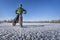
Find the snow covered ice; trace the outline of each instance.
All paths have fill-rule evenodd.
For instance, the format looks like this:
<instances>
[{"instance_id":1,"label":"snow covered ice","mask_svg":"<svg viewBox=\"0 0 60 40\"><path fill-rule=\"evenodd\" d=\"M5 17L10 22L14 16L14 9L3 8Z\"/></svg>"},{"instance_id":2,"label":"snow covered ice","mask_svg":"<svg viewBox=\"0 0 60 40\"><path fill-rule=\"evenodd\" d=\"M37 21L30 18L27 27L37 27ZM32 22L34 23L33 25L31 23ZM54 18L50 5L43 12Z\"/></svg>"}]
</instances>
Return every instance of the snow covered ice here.
<instances>
[{"instance_id":1,"label":"snow covered ice","mask_svg":"<svg viewBox=\"0 0 60 40\"><path fill-rule=\"evenodd\" d=\"M20 28L18 24L16 26L12 26L12 24L10 23L1 23L0 26L0 40L60 40L60 23L31 23L33 24L29 23L31 24L27 23L23 24L23 28Z\"/></svg>"}]
</instances>

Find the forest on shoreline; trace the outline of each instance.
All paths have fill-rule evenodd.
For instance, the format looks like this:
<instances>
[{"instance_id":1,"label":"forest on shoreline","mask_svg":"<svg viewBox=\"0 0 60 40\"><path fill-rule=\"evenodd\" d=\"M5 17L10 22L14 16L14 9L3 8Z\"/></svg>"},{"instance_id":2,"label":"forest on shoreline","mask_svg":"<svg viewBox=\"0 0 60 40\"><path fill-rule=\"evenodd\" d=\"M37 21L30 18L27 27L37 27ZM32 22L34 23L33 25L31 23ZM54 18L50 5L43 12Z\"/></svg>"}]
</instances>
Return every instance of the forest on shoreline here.
<instances>
[{"instance_id":1,"label":"forest on shoreline","mask_svg":"<svg viewBox=\"0 0 60 40\"><path fill-rule=\"evenodd\" d=\"M23 21L23 23L60 23L60 20L49 20L51 21L47 20L49 21ZM2 20L4 21L0 21L0 23L7 22L8 23L12 23L14 21L12 20Z\"/></svg>"}]
</instances>

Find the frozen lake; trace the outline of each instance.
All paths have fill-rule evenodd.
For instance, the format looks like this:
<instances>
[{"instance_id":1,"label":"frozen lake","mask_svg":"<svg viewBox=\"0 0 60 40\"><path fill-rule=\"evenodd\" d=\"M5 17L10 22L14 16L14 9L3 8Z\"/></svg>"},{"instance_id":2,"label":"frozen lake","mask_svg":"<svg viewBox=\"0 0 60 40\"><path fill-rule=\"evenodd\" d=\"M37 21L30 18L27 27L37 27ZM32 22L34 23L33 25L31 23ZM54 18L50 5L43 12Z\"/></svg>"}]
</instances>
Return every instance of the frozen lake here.
<instances>
[{"instance_id":1,"label":"frozen lake","mask_svg":"<svg viewBox=\"0 0 60 40\"><path fill-rule=\"evenodd\" d=\"M60 23L23 23L23 28L20 28L18 23L16 26L12 26L12 24L10 23L1 23L0 26L0 40L60 40Z\"/></svg>"}]
</instances>

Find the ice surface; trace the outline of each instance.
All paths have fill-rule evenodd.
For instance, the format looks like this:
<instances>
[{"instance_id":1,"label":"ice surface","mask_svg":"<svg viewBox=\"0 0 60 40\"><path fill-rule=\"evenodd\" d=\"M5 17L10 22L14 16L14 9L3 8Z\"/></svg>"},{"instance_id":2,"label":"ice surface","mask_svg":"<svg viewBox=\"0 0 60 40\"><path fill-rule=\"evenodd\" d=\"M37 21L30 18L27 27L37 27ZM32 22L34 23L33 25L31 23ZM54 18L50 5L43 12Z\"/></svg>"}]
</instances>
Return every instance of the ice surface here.
<instances>
[{"instance_id":1,"label":"ice surface","mask_svg":"<svg viewBox=\"0 0 60 40\"><path fill-rule=\"evenodd\" d=\"M30 24L32 23L27 23L23 24L23 28L20 28L18 24L16 26L12 26L12 24L10 23L1 23L0 26L0 40L60 40L60 23L36 23Z\"/></svg>"}]
</instances>

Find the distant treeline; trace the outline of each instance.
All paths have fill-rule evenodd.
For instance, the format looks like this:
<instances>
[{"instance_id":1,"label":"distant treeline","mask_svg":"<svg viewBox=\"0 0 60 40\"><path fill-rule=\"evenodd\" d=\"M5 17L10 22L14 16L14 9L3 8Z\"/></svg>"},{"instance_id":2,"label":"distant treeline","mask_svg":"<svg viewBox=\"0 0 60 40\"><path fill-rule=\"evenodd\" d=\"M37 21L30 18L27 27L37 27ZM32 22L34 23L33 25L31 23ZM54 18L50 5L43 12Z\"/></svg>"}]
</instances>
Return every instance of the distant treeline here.
<instances>
[{"instance_id":1,"label":"distant treeline","mask_svg":"<svg viewBox=\"0 0 60 40\"><path fill-rule=\"evenodd\" d=\"M51 20L49 21L23 21L23 23L60 23L60 20ZM12 20L2 20L4 21L0 21L0 23L6 22L11 23L14 21Z\"/></svg>"},{"instance_id":2,"label":"distant treeline","mask_svg":"<svg viewBox=\"0 0 60 40\"><path fill-rule=\"evenodd\" d=\"M24 21L24 23L60 23L60 20L52 20L50 21Z\"/></svg>"}]
</instances>

